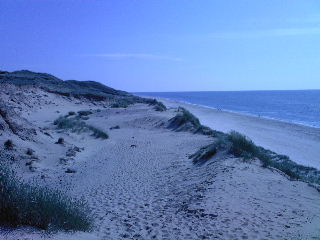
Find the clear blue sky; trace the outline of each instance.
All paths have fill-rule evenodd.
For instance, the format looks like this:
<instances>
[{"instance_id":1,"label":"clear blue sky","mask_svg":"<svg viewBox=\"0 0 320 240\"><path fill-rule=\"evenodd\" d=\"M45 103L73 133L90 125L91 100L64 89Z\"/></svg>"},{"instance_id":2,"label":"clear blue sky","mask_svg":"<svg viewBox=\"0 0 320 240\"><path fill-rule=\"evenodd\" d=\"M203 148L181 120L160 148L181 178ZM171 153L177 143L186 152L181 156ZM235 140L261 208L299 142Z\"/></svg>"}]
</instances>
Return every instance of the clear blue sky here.
<instances>
[{"instance_id":1,"label":"clear blue sky","mask_svg":"<svg viewBox=\"0 0 320 240\"><path fill-rule=\"evenodd\" d=\"M287 89L320 89L320 0L314 0L0 0L0 69L9 71L23 69L51 73L63 79L96 80L115 88L130 91L244 90Z\"/></svg>"}]
</instances>

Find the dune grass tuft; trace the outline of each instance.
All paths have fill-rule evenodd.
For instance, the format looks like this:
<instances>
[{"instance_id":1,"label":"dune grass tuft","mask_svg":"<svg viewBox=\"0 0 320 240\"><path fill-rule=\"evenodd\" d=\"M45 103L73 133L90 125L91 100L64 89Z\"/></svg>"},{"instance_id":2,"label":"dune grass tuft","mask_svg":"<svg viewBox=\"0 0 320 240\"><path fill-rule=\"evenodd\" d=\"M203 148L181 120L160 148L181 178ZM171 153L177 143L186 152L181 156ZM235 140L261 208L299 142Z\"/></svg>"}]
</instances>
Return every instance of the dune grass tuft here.
<instances>
[{"instance_id":1,"label":"dune grass tuft","mask_svg":"<svg viewBox=\"0 0 320 240\"><path fill-rule=\"evenodd\" d=\"M211 136L216 136L220 134L220 132L216 131L213 130L208 127L205 126L200 123L199 119L183 107L179 107L178 109L178 113L174 117L169 120L167 128L171 129L178 132L183 131L191 132L197 134L201 134Z\"/></svg>"},{"instance_id":2,"label":"dune grass tuft","mask_svg":"<svg viewBox=\"0 0 320 240\"><path fill-rule=\"evenodd\" d=\"M256 145L252 140L245 136L235 131L232 131L228 134L222 134L220 133L216 140L211 144L200 149L194 154L189 157L193 159L194 163L204 162L208 160L218 152L220 151L224 151L236 157L244 158L242 159L247 160L254 159L258 159L262 162L262 167L269 167L277 169L284 173L288 176L293 180L300 180L311 183L320 184L320 171L314 168L306 166L301 165L294 162L287 156L278 154L262 147Z\"/></svg>"},{"instance_id":3,"label":"dune grass tuft","mask_svg":"<svg viewBox=\"0 0 320 240\"><path fill-rule=\"evenodd\" d=\"M249 159L255 157L259 154L257 146L254 144L252 140L245 136L235 131L231 131L228 135L228 136L227 140L231 143L230 146L229 153L230 153L237 157L242 157L246 159Z\"/></svg>"},{"instance_id":4,"label":"dune grass tuft","mask_svg":"<svg viewBox=\"0 0 320 240\"><path fill-rule=\"evenodd\" d=\"M154 106L154 110L157 111L158 111L162 112L167 110L166 106L161 102L160 102L155 99L145 99L145 103L146 103L151 106Z\"/></svg>"},{"instance_id":5,"label":"dune grass tuft","mask_svg":"<svg viewBox=\"0 0 320 240\"><path fill-rule=\"evenodd\" d=\"M42 229L63 230L86 231L90 231L93 226L93 221L85 201L81 200L77 200L67 196L55 189L50 189L46 187L39 187L28 184L19 179L16 174L5 166L1 164L0 169L0 223L14 227L22 225L27 225L37 227Z\"/></svg>"},{"instance_id":6,"label":"dune grass tuft","mask_svg":"<svg viewBox=\"0 0 320 240\"><path fill-rule=\"evenodd\" d=\"M93 136L97 138L106 139L109 137L108 134L101 130L93 126L89 125L82 121L77 117L71 118L67 116L62 116L60 117L54 121L54 125L56 125L58 129L66 129L70 130L73 132L79 133L89 131L91 131Z\"/></svg>"}]
</instances>

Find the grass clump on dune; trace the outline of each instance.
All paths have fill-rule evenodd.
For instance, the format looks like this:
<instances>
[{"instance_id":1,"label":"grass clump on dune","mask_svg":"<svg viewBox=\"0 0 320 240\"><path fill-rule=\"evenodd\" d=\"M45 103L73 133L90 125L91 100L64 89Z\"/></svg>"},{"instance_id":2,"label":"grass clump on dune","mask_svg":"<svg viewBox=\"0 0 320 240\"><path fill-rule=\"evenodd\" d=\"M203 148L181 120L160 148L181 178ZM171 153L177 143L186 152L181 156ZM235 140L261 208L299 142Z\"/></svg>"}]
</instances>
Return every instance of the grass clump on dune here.
<instances>
[{"instance_id":1,"label":"grass clump on dune","mask_svg":"<svg viewBox=\"0 0 320 240\"><path fill-rule=\"evenodd\" d=\"M154 106L154 110L157 111L158 111L162 112L167 110L166 106L161 102L160 102L155 99L146 99L145 102L146 103L151 106Z\"/></svg>"},{"instance_id":2,"label":"grass clump on dune","mask_svg":"<svg viewBox=\"0 0 320 240\"><path fill-rule=\"evenodd\" d=\"M231 131L227 136L227 140L231 143L230 146L229 153L230 153L237 157L242 157L246 159L250 159L251 158L256 157L260 154L259 153L257 146L254 144L252 140L245 136L235 131Z\"/></svg>"},{"instance_id":3,"label":"grass clump on dune","mask_svg":"<svg viewBox=\"0 0 320 240\"><path fill-rule=\"evenodd\" d=\"M235 131L232 131L228 134L220 134L216 140L211 144L200 149L194 154L189 157L193 159L193 163L202 163L208 160L212 157L219 152L223 151L227 153L232 154L233 156L242 158L246 160L255 159L259 159L261 162L263 167L269 167L277 169L284 173L292 179L295 180L300 180L311 183L320 184L320 171L314 168L306 166L301 165L294 162L287 156L278 154L262 147L256 145L252 140L245 136Z\"/></svg>"},{"instance_id":4,"label":"grass clump on dune","mask_svg":"<svg viewBox=\"0 0 320 240\"><path fill-rule=\"evenodd\" d=\"M50 189L46 187L37 187L26 183L19 179L13 171L8 170L6 166L2 165L0 167L0 223L14 227L24 225L34 226L42 229L63 230L86 231L90 231L92 228L92 220L89 209L83 200L76 200L69 197L56 190Z\"/></svg>"},{"instance_id":5,"label":"grass clump on dune","mask_svg":"<svg viewBox=\"0 0 320 240\"><path fill-rule=\"evenodd\" d=\"M320 171L314 168L306 166L301 165L294 162L287 156L278 154L269 150L263 148L254 144L253 141L238 132L233 131L228 135L228 139L231 143L231 146L229 150L230 153L238 157L242 157L246 159L258 158L261 162L263 167L270 167L275 168L281 171L290 177L290 178L318 184L320 184Z\"/></svg>"},{"instance_id":6,"label":"grass clump on dune","mask_svg":"<svg viewBox=\"0 0 320 240\"><path fill-rule=\"evenodd\" d=\"M111 108L127 108L128 106L136 103L137 102L132 99L128 98L119 98L118 100L117 98L113 104L111 104Z\"/></svg>"},{"instance_id":7,"label":"grass clump on dune","mask_svg":"<svg viewBox=\"0 0 320 240\"><path fill-rule=\"evenodd\" d=\"M215 136L219 134L219 132L213 130L208 127L204 126L200 123L199 119L183 107L179 107L178 109L178 113L174 117L169 120L167 127L168 128L178 132L183 131L185 131L199 134Z\"/></svg>"},{"instance_id":8,"label":"grass clump on dune","mask_svg":"<svg viewBox=\"0 0 320 240\"><path fill-rule=\"evenodd\" d=\"M96 137L97 138L106 139L109 137L108 134L101 130L93 126L89 125L82 121L77 117L71 118L67 116L62 116L60 117L54 121L54 125L56 125L58 129L63 129L70 130L77 133L85 132L89 131L92 132L92 136Z\"/></svg>"}]
</instances>

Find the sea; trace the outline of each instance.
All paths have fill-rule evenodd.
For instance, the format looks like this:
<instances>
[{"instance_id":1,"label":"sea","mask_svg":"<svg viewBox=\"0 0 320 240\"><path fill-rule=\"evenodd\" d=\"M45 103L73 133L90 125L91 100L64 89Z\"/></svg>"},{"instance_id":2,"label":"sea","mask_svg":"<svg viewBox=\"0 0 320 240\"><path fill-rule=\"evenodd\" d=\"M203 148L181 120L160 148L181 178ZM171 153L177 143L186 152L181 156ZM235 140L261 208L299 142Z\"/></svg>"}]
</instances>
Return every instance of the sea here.
<instances>
[{"instance_id":1,"label":"sea","mask_svg":"<svg viewBox=\"0 0 320 240\"><path fill-rule=\"evenodd\" d=\"M240 113L268 118L275 119L287 122L295 123L313 127L320 128L320 90L279 90L275 91L209 91L187 92L140 92L135 94L140 96L159 97L207 107Z\"/></svg>"}]
</instances>

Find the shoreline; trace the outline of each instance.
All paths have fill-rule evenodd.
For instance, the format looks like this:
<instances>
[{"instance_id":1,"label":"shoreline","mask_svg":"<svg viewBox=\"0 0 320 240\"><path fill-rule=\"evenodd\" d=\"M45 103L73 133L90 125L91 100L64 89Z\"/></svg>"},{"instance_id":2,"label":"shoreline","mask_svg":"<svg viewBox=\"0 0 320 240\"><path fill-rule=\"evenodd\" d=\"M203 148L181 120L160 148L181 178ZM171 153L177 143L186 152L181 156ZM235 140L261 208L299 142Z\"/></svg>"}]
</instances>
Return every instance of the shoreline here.
<instances>
[{"instance_id":1,"label":"shoreline","mask_svg":"<svg viewBox=\"0 0 320 240\"><path fill-rule=\"evenodd\" d=\"M275 118L270 117L261 115L260 116L255 114L240 112L227 109L213 107L205 105L192 103L191 102L183 101L181 99L181 101L173 99L163 97L159 97L143 95L139 95L137 94L136 96L149 98L156 99L160 101L164 101L171 102L186 104L196 106L197 108L197 106L214 110L219 111L227 112L241 115L246 116L259 118L277 121L282 122L287 124L291 124L298 125L304 127L314 128L320 130L320 126L308 125L310 124L296 122L292 121Z\"/></svg>"},{"instance_id":2,"label":"shoreline","mask_svg":"<svg viewBox=\"0 0 320 240\"><path fill-rule=\"evenodd\" d=\"M215 130L226 132L230 132L231 130L235 130L247 136L251 139L258 145L278 153L289 156L295 162L302 165L314 167L320 170L320 161L318 156L320 156L320 128L313 127L295 123L288 122L280 120L262 117L223 110L219 110L211 107L198 105L165 98L155 98L158 100L163 102L167 107L174 107L181 106L187 109L197 116L203 124Z\"/></svg>"}]
</instances>

